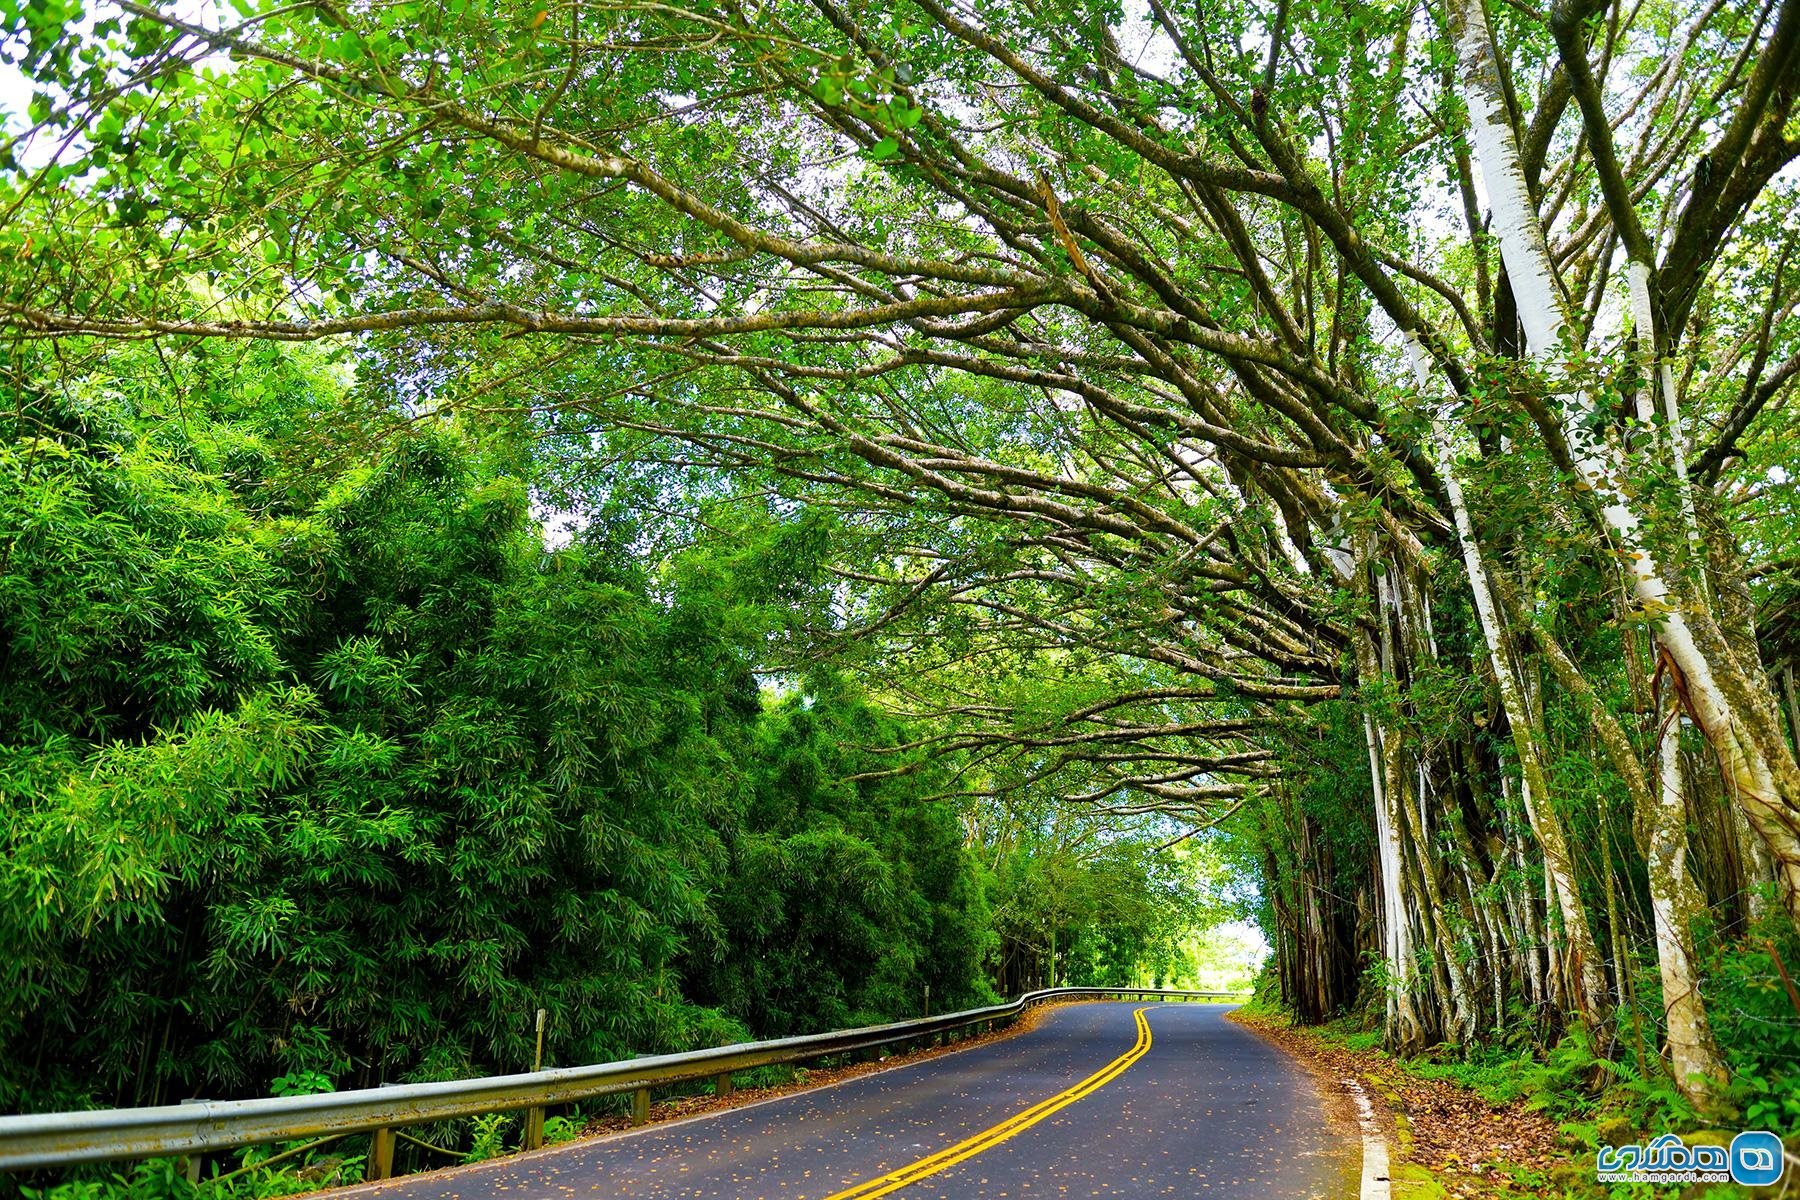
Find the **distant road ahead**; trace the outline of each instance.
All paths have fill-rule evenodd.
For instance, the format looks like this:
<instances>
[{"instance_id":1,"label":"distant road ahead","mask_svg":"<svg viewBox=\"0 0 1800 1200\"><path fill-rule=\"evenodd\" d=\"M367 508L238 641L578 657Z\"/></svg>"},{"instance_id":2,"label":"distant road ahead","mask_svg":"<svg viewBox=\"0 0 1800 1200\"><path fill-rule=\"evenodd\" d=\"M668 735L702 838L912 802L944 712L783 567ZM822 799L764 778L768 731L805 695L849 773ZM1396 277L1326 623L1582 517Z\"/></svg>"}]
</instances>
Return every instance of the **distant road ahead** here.
<instances>
[{"instance_id":1,"label":"distant road ahead","mask_svg":"<svg viewBox=\"0 0 1800 1200\"><path fill-rule=\"evenodd\" d=\"M1338 1200L1354 1196L1360 1144L1328 1125L1318 1096L1303 1070L1280 1052L1224 1017L1225 1007L1201 1004L1089 1003L1053 1008L1030 1033L740 1109L653 1126L520 1159L395 1180L354 1194L384 1200L558 1200L623 1197L662 1200L995 1200L1174 1197Z\"/></svg>"}]
</instances>

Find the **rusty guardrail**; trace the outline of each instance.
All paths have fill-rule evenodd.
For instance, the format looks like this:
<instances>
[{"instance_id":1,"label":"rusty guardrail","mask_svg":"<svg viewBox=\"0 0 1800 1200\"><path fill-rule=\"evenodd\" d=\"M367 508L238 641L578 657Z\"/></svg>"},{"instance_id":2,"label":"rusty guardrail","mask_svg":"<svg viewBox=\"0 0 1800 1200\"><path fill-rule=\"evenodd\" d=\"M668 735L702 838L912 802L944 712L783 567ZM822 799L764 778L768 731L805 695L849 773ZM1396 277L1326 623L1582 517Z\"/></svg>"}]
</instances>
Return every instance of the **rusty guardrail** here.
<instances>
[{"instance_id":1,"label":"rusty guardrail","mask_svg":"<svg viewBox=\"0 0 1800 1200\"><path fill-rule=\"evenodd\" d=\"M1006 1004L867 1027L590 1065L469 1079L395 1085L349 1091L229 1101L193 1101L171 1106L0 1116L0 1170L17 1170L146 1157L198 1156L261 1143L372 1132L368 1177L385 1179L391 1171L395 1127L506 1111L529 1110L527 1145L541 1138L542 1108L610 1095L632 1093L634 1122L647 1120L651 1088L711 1078L722 1094L730 1092L732 1073L768 1065L800 1062L927 1038L1014 1019L1030 1006L1050 1000L1081 998L1132 998L1180 1000L1239 999L1242 993L1103 988L1057 988L1028 993Z\"/></svg>"}]
</instances>

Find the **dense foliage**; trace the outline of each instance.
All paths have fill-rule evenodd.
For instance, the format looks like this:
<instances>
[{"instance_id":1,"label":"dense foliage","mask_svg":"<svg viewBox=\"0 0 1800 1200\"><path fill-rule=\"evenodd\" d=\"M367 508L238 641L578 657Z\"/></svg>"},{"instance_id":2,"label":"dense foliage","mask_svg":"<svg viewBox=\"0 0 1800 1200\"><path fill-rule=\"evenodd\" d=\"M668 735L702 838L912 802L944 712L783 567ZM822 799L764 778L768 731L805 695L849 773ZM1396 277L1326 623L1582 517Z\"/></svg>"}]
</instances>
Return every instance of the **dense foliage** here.
<instances>
[{"instance_id":1,"label":"dense foliage","mask_svg":"<svg viewBox=\"0 0 1800 1200\"><path fill-rule=\"evenodd\" d=\"M267 1093L276 1080L315 1079L345 1086L516 1069L532 1062L534 1011L548 1009L551 1061L580 1062L893 1018L992 995L983 969L992 938L982 863L965 850L961 806L939 770L857 779L905 730L828 674L767 699L756 676L758 637L784 619L772 606L785 572L803 592L805 562L783 538L689 553L664 571L632 551L630 526L598 521L567 545L547 547L514 449L451 425L357 420L341 361L250 347L221 363L198 358L173 371L136 350L98 359L73 376L40 367L0 431L6 454L0 485L0 704L5 711L0 829L0 1107L38 1109ZM1138 961L1122 954L1110 969L1129 979Z\"/></svg>"},{"instance_id":2,"label":"dense foliage","mask_svg":"<svg viewBox=\"0 0 1800 1200\"><path fill-rule=\"evenodd\" d=\"M1800 991L1800 760L1796 436L1800 0L1264 2L1122 8L1105 0L432 3L105 7L0 1L1 52L33 81L33 100L0 158L0 331L15 339L13 477L21 497L67 476L80 502L28 501L56 538L118 547L96 580L52 550L19 559L22 672L16 911L36 916L22 971L67 971L42 913L67 904L80 942L136 932L131 907L174 897L131 873L179 828L109 839L115 793L147 790L221 821L226 797L381 793L428 829L424 876L494 883L495 926L447 933L446 962L485 981L490 1043L518 962L601 925L638 991L644 1035L679 1041L715 1012L777 1029L936 1001L980 960L998 986L1170 967L1182 956L1183 835L1217 831L1205 858L1256 878L1281 999L1310 1020L1360 1012L1397 1051L1518 1046L1635 1079L1683 1120L1748 1115L1789 1131ZM177 409L130 426L102 472L48 418L95 391L78 359L126 342L145 379L216 373L222 347L309 342L358 374L342 460L284 415L316 405L304 354L288 401L238 413L212 442ZM587 838L568 931L506 905L561 837ZM466 804L519 844L478 863L457 839ZM244 896L250 953L302 980ZM528 531L533 503L575 541L549 552ZM549 830L531 823L539 793L570 805Z\"/></svg>"}]
</instances>

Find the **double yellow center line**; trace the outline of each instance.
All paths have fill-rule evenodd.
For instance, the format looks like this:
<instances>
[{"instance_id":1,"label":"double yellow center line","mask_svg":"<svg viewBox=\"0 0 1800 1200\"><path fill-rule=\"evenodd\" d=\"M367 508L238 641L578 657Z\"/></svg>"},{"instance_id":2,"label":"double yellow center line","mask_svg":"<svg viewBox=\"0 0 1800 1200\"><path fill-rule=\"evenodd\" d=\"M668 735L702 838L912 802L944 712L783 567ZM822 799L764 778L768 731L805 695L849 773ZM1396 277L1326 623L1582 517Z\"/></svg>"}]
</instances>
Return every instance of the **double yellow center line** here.
<instances>
[{"instance_id":1,"label":"double yellow center line","mask_svg":"<svg viewBox=\"0 0 1800 1200\"><path fill-rule=\"evenodd\" d=\"M1143 1008L1137 1008L1133 1014L1137 1029L1137 1040L1130 1049L1093 1074L1067 1089L951 1147L881 1176L828 1196L823 1200L868 1200L887 1195L984 1152L1098 1090L1116 1078L1148 1052L1153 1038Z\"/></svg>"}]
</instances>

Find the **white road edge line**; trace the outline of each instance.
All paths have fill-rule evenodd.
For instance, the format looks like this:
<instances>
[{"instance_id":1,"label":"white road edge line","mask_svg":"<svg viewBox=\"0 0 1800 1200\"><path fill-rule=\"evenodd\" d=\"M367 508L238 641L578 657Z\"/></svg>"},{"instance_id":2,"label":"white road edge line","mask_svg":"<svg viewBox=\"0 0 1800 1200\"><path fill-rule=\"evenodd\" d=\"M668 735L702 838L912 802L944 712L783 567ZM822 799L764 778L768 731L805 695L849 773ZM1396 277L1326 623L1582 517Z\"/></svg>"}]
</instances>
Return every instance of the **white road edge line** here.
<instances>
[{"instance_id":1,"label":"white road edge line","mask_svg":"<svg viewBox=\"0 0 1800 1200\"><path fill-rule=\"evenodd\" d=\"M1363 1146L1360 1200L1390 1200L1391 1192L1390 1172L1387 1147L1366 1092L1355 1079L1344 1079L1345 1083L1355 1096L1358 1107Z\"/></svg>"}]
</instances>

